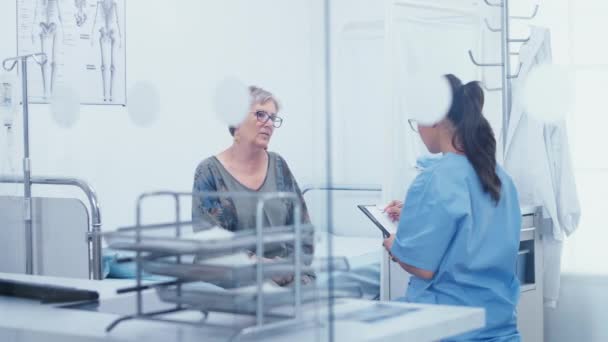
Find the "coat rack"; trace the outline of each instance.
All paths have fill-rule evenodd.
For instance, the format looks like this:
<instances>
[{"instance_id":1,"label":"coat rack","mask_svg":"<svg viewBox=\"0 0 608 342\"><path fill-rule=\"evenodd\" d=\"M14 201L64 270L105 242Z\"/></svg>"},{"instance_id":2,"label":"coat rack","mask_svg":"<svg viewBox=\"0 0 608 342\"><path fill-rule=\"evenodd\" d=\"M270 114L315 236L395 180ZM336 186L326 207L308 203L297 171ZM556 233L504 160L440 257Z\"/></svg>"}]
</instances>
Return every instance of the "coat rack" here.
<instances>
[{"instance_id":1,"label":"coat rack","mask_svg":"<svg viewBox=\"0 0 608 342\"><path fill-rule=\"evenodd\" d=\"M473 64L480 67L501 67L501 87L491 88L482 82L483 88L487 91L501 91L502 95L502 124L503 154L507 145L504 142L506 138L510 116L512 95L511 80L518 77L522 67L521 61L518 67L517 73L512 74L510 60L510 55L519 55L519 52L510 53L510 43L525 43L529 41L530 37L526 38L511 38L509 29L510 19L523 20L531 20L535 18L538 13L539 5L536 5L533 12L530 16L509 16L509 0L502 0L497 3L493 3L488 0L484 0L485 4L491 7L499 7L501 10L501 26L497 28L491 26L486 18L484 21L487 28L490 32L501 33L501 58L500 62L494 63L481 63L476 60L471 50L468 51L469 57Z\"/></svg>"}]
</instances>

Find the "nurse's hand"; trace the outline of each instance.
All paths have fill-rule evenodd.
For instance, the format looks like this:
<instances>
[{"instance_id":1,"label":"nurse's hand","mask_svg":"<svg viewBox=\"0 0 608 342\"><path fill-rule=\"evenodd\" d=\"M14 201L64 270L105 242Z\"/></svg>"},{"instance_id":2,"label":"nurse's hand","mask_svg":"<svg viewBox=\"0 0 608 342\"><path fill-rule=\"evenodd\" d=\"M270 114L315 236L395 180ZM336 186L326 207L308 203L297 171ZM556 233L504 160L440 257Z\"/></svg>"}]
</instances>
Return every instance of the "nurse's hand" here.
<instances>
[{"instance_id":1,"label":"nurse's hand","mask_svg":"<svg viewBox=\"0 0 608 342\"><path fill-rule=\"evenodd\" d=\"M390 236L383 241L383 245L384 247L389 253L390 254L391 249L394 242L395 236L395 234L391 234Z\"/></svg>"},{"instance_id":2,"label":"nurse's hand","mask_svg":"<svg viewBox=\"0 0 608 342\"><path fill-rule=\"evenodd\" d=\"M393 222L398 221L403 207L403 203L401 201L393 200L384 208L384 211Z\"/></svg>"},{"instance_id":3,"label":"nurse's hand","mask_svg":"<svg viewBox=\"0 0 608 342\"><path fill-rule=\"evenodd\" d=\"M392 255L391 250L392 246L394 242L395 236L396 235L392 234L382 242L384 247L388 252L390 256L392 261L397 262L399 261Z\"/></svg>"}]
</instances>

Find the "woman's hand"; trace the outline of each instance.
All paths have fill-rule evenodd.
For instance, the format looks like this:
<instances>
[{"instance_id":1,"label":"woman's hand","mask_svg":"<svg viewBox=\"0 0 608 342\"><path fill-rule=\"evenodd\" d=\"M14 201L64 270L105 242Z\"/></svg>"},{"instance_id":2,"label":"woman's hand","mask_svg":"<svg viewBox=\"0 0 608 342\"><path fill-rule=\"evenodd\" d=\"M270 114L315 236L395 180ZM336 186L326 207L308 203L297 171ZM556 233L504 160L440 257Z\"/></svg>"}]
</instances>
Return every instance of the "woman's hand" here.
<instances>
[{"instance_id":1,"label":"woman's hand","mask_svg":"<svg viewBox=\"0 0 608 342\"><path fill-rule=\"evenodd\" d=\"M278 257L272 258L274 259L264 257L260 258L254 253L252 252L248 252L249 256L249 258L257 262L259 260L261 260L263 264L264 263L270 263L275 261L279 259Z\"/></svg>"},{"instance_id":2,"label":"woman's hand","mask_svg":"<svg viewBox=\"0 0 608 342\"><path fill-rule=\"evenodd\" d=\"M397 259L392 255L391 250L395 238L395 234L391 234L390 236L383 241L383 245L389 254L391 258L394 262L397 262Z\"/></svg>"},{"instance_id":3,"label":"woman's hand","mask_svg":"<svg viewBox=\"0 0 608 342\"><path fill-rule=\"evenodd\" d=\"M276 283L276 284L280 286L284 286L289 284L293 282L294 276L293 274L286 274L284 275L276 275L270 278ZM256 255L255 254L250 252L249 257L254 260L261 260L263 264L264 263L270 263L277 262L282 260L283 259L277 256L273 258L268 258L264 257L260 258ZM309 281L303 279L303 283L307 284Z\"/></svg>"},{"instance_id":4,"label":"woman's hand","mask_svg":"<svg viewBox=\"0 0 608 342\"><path fill-rule=\"evenodd\" d=\"M383 241L383 245L386 250L390 253L390 251L394 242L395 236L395 234L391 234L390 236Z\"/></svg>"},{"instance_id":5,"label":"woman's hand","mask_svg":"<svg viewBox=\"0 0 608 342\"><path fill-rule=\"evenodd\" d=\"M403 203L401 201L393 200L385 207L383 211L387 214L390 219L394 222L399 220L401 212L403 207Z\"/></svg>"}]
</instances>

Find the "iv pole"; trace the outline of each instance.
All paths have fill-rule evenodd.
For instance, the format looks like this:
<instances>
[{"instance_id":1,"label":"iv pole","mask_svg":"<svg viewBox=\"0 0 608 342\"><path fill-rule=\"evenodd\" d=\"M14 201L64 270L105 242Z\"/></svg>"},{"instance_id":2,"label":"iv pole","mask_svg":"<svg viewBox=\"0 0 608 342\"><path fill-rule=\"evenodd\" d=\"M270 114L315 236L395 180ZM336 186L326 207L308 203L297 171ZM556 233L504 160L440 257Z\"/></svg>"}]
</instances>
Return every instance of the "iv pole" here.
<instances>
[{"instance_id":1,"label":"iv pole","mask_svg":"<svg viewBox=\"0 0 608 342\"><path fill-rule=\"evenodd\" d=\"M47 62L47 56L43 53L34 53L5 59L2 64L3 68L7 71L12 71L19 62L21 62L22 86L23 129L24 143L23 169L24 179L24 213L25 235L26 259L26 274L33 274L33 236L32 213L31 180L31 168L29 154L29 116L28 99L27 76L27 62L29 58L33 59L37 64L42 65Z\"/></svg>"}]
</instances>

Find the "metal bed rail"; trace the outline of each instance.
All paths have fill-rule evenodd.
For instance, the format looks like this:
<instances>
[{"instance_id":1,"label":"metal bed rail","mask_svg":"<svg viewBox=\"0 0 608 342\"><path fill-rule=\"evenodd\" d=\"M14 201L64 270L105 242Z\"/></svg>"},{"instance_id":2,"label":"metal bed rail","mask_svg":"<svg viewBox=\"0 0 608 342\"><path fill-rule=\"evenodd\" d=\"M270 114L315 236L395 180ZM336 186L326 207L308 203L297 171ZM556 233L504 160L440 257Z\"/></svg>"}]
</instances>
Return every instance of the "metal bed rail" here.
<instances>
[{"instance_id":1,"label":"metal bed rail","mask_svg":"<svg viewBox=\"0 0 608 342\"><path fill-rule=\"evenodd\" d=\"M382 191L381 185L334 185L330 186L324 185L309 185L304 187L302 191L302 195L306 194L307 192L320 190L321 191L355 191L374 192L378 192Z\"/></svg>"},{"instance_id":2,"label":"metal bed rail","mask_svg":"<svg viewBox=\"0 0 608 342\"><path fill-rule=\"evenodd\" d=\"M30 178L31 184L47 185L73 186L82 190L88 200L91 217L91 221L89 225L86 238L90 246L91 255L89 257L89 277L96 280L102 280L102 258L101 235L101 229L102 223L99 202L95 190L86 182L80 179L67 177L49 177L39 176ZM24 184L24 177L0 175L0 184ZM25 252L32 255L27 256L33 260L33 250L29 249Z\"/></svg>"}]
</instances>

